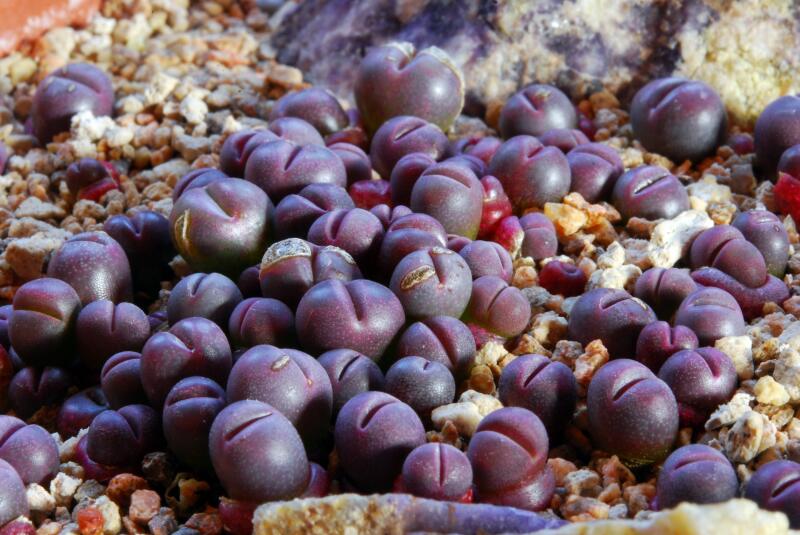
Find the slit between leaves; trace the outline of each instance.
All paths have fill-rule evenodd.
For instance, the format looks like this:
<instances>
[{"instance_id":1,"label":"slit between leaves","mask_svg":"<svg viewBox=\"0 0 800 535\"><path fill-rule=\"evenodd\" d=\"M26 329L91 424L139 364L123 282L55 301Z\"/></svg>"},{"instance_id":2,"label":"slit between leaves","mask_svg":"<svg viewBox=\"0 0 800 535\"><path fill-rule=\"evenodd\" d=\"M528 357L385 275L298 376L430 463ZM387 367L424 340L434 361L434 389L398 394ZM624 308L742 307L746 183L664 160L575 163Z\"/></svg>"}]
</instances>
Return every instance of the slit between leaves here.
<instances>
[{"instance_id":1,"label":"slit between leaves","mask_svg":"<svg viewBox=\"0 0 800 535\"><path fill-rule=\"evenodd\" d=\"M621 302L626 300L630 297L622 293L608 298L604 300L600 303L600 307L602 310L606 310Z\"/></svg>"},{"instance_id":2,"label":"slit between leaves","mask_svg":"<svg viewBox=\"0 0 800 535\"><path fill-rule=\"evenodd\" d=\"M283 170L288 171L293 162L296 160L303 148L299 146L294 146L285 163L284 164Z\"/></svg>"},{"instance_id":3,"label":"slit between leaves","mask_svg":"<svg viewBox=\"0 0 800 535\"><path fill-rule=\"evenodd\" d=\"M713 266L717 258L721 253L723 248L736 238L731 238L725 240L712 250L708 258L709 258L707 265L709 266Z\"/></svg>"},{"instance_id":4,"label":"slit between leaves","mask_svg":"<svg viewBox=\"0 0 800 535\"><path fill-rule=\"evenodd\" d=\"M379 411L383 408L393 403L393 400L387 400L377 404L368 411L364 416L359 426L362 430L366 428Z\"/></svg>"},{"instance_id":5,"label":"slit between leaves","mask_svg":"<svg viewBox=\"0 0 800 535\"><path fill-rule=\"evenodd\" d=\"M524 382L522 387L528 387L530 384L538 375L548 364L548 362L540 362L531 372L527 377Z\"/></svg>"},{"instance_id":6,"label":"slit between leaves","mask_svg":"<svg viewBox=\"0 0 800 535\"><path fill-rule=\"evenodd\" d=\"M350 368L355 364L358 359L358 355L352 355L352 357L341 369L337 377L337 381L341 382L344 377L347 373Z\"/></svg>"},{"instance_id":7,"label":"slit between leaves","mask_svg":"<svg viewBox=\"0 0 800 535\"><path fill-rule=\"evenodd\" d=\"M421 123L415 124L409 128L404 129L398 132L395 138L396 141L399 141L416 131L427 125L423 122Z\"/></svg>"},{"instance_id":8,"label":"slit between leaves","mask_svg":"<svg viewBox=\"0 0 800 535\"><path fill-rule=\"evenodd\" d=\"M638 384L647 380L648 379L643 377L641 378L635 379L627 383L618 389L614 394L612 400L615 401L619 400L622 396Z\"/></svg>"},{"instance_id":9,"label":"slit between leaves","mask_svg":"<svg viewBox=\"0 0 800 535\"><path fill-rule=\"evenodd\" d=\"M676 471L679 469L697 462L705 460L711 460L709 459L699 459L689 456L688 456L683 459L675 464L674 469Z\"/></svg>"},{"instance_id":10,"label":"slit between leaves","mask_svg":"<svg viewBox=\"0 0 800 535\"><path fill-rule=\"evenodd\" d=\"M446 476L446 472L445 459L446 457L444 449L441 445L437 446L439 463L438 470L438 476L439 486L443 487L445 482Z\"/></svg>"},{"instance_id":11,"label":"slit between leaves","mask_svg":"<svg viewBox=\"0 0 800 535\"><path fill-rule=\"evenodd\" d=\"M225 434L224 439L228 441L232 439L239 434L255 424L260 421L272 415L272 412L268 412L255 416L247 420L235 427L227 433Z\"/></svg>"},{"instance_id":12,"label":"slit between leaves","mask_svg":"<svg viewBox=\"0 0 800 535\"><path fill-rule=\"evenodd\" d=\"M777 497L793 485L800 482L800 474L794 474L794 475L787 477L777 485L775 487L771 493L771 497L773 498Z\"/></svg>"},{"instance_id":13,"label":"slit between leaves","mask_svg":"<svg viewBox=\"0 0 800 535\"><path fill-rule=\"evenodd\" d=\"M212 190L208 188L204 188L204 190L208 196L213 202L214 204L225 217L232 219L234 218L234 214L228 212L223 206L220 202L220 200L216 198L216 194Z\"/></svg>"},{"instance_id":14,"label":"slit between leaves","mask_svg":"<svg viewBox=\"0 0 800 535\"><path fill-rule=\"evenodd\" d=\"M666 173L656 176L647 178L635 186L633 190L633 194L636 195L652 187L665 179L669 178L669 174L665 172Z\"/></svg>"}]
</instances>

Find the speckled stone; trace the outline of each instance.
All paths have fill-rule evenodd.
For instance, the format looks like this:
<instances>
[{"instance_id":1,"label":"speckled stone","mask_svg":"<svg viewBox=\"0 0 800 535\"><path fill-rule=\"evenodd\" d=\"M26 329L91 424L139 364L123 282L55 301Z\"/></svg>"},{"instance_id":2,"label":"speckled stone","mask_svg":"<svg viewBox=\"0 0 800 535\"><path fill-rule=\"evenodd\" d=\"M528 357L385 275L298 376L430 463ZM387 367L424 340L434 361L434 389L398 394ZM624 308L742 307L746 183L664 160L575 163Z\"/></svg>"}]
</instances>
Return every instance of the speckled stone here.
<instances>
[{"instance_id":1,"label":"speckled stone","mask_svg":"<svg viewBox=\"0 0 800 535\"><path fill-rule=\"evenodd\" d=\"M393 40L411 41L418 47L434 45L446 50L463 69L467 83L467 111L475 115L500 104L519 88L531 82L552 83L571 93L573 97L584 96L603 85L628 100L645 81L662 76L689 76L706 82L719 92L735 123L752 123L764 106L780 95L800 91L800 80L794 75L800 65L800 42L796 22L800 6L790 0L740 0L732 3L709 0L655 0L647 3L634 0L545 0L541 1L447 0L304 0L294 9L286 9L272 44L279 51L278 60L301 67L312 81L328 86L344 97L349 98L359 59L370 46Z\"/></svg>"}]
</instances>

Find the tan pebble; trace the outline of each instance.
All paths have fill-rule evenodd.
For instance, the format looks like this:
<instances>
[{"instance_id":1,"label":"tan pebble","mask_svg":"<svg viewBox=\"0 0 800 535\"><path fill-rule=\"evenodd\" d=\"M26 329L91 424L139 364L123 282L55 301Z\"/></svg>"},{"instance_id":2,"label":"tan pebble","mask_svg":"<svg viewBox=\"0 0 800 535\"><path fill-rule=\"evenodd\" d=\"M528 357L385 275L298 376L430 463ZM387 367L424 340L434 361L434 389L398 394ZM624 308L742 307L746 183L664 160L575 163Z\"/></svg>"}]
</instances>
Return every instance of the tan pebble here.
<instances>
[{"instance_id":1,"label":"tan pebble","mask_svg":"<svg viewBox=\"0 0 800 535\"><path fill-rule=\"evenodd\" d=\"M493 396L470 390L463 392L459 398L459 402L468 402L473 403L477 407L480 414L484 416L503 407L502 403L498 399Z\"/></svg>"},{"instance_id":2,"label":"tan pebble","mask_svg":"<svg viewBox=\"0 0 800 535\"><path fill-rule=\"evenodd\" d=\"M607 350L600 340L594 340L587 345L583 354L576 359L574 374L578 383L585 387L589 384L595 372L609 360L609 354Z\"/></svg>"},{"instance_id":3,"label":"tan pebble","mask_svg":"<svg viewBox=\"0 0 800 535\"><path fill-rule=\"evenodd\" d=\"M764 376L758 380L754 388L755 395L758 402L777 406L781 406L789 402L790 397L784 386L776 381L772 376Z\"/></svg>"},{"instance_id":4,"label":"tan pebble","mask_svg":"<svg viewBox=\"0 0 800 535\"><path fill-rule=\"evenodd\" d=\"M745 392L737 392L728 403L719 406L710 416L705 425L705 429L709 431L733 424L742 416L750 411L750 406L755 397Z\"/></svg>"},{"instance_id":5,"label":"tan pebble","mask_svg":"<svg viewBox=\"0 0 800 535\"><path fill-rule=\"evenodd\" d=\"M596 472L585 468L569 473L564 478L564 485L565 489L569 494L594 497L598 496L602 489L600 475Z\"/></svg>"},{"instance_id":6,"label":"tan pebble","mask_svg":"<svg viewBox=\"0 0 800 535\"><path fill-rule=\"evenodd\" d=\"M35 197L28 197L15 209L15 216L19 218L28 217L36 219L58 219L62 218L66 215L64 210L56 205L48 202L44 202Z\"/></svg>"},{"instance_id":7,"label":"tan pebble","mask_svg":"<svg viewBox=\"0 0 800 535\"><path fill-rule=\"evenodd\" d=\"M560 510L565 519L574 522L587 522L597 520L602 520L608 518L609 510L609 505L595 498L570 496Z\"/></svg>"},{"instance_id":8,"label":"tan pebble","mask_svg":"<svg viewBox=\"0 0 800 535\"><path fill-rule=\"evenodd\" d=\"M105 219L107 214L106 209L104 206L94 201L86 199L81 199L74 205L72 214L76 217L83 219L86 218L91 218L97 220Z\"/></svg>"},{"instance_id":9,"label":"tan pebble","mask_svg":"<svg viewBox=\"0 0 800 535\"><path fill-rule=\"evenodd\" d=\"M50 493L53 497L57 505L68 506L72 503L73 496L82 482L81 479L73 477L62 472L57 474L55 478L50 483Z\"/></svg>"},{"instance_id":10,"label":"tan pebble","mask_svg":"<svg viewBox=\"0 0 800 535\"><path fill-rule=\"evenodd\" d=\"M491 368L486 365L477 365L470 370L469 387L484 394L490 394L494 393L496 388L494 376Z\"/></svg>"},{"instance_id":11,"label":"tan pebble","mask_svg":"<svg viewBox=\"0 0 800 535\"><path fill-rule=\"evenodd\" d=\"M553 472L555 481L557 487L563 487L565 484L565 479L567 475L579 469L575 464L568 460L556 457L548 459L547 463Z\"/></svg>"},{"instance_id":12,"label":"tan pebble","mask_svg":"<svg viewBox=\"0 0 800 535\"><path fill-rule=\"evenodd\" d=\"M571 236L575 234L584 227L588 220L587 216L581 211L573 207L566 204L554 203L546 203L544 209L544 213L553 223L558 234L563 237Z\"/></svg>"},{"instance_id":13,"label":"tan pebble","mask_svg":"<svg viewBox=\"0 0 800 535\"><path fill-rule=\"evenodd\" d=\"M629 468L623 464L615 454L609 458L601 459L597 464L597 469L603 478L603 485L606 486L616 483L624 487L636 482L636 478Z\"/></svg>"},{"instance_id":14,"label":"tan pebble","mask_svg":"<svg viewBox=\"0 0 800 535\"><path fill-rule=\"evenodd\" d=\"M466 402L459 402L440 406L433 410L431 414L432 422L439 429L443 428L446 422L451 422L456 428L461 436L469 437L472 436L483 417L474 404Z\"/></svg>"},{"instance_id":15,"label":"tan pebble","mask_svg":"<svg viewBox=\"0 0 800 535\"><path fill-rule=\"evenodd\" d=\"M521 266L515 269L512 279L512 286L519 288L526 288L534 286L538 283L538 276L535 267L531 266Z\"/></svg>"},{"instance_id":16,"label":"tan pebble","mask_svg":"<svg viewBox=\"0 0 800 535\"><path fill-rule=\"evenodd\" d=\"M736 369L739 380L746 380L753 377L754 369L753 361L752 340L749 336L744 335L742 336L734 336L724 337L717 340L714 345L716 349L727 355L732 361Z\"/></svg>"},{"instance_id":17,"label":"tan pebble","mask_svg":"<svg viewBox=\"0 0 800 535\"><path fill-rule=\"evenodd\" d=\"M610 505L620 500L622 495L622 491L618 483L612 483L603 489L601 493L596 497L601 501Z\"/></svg>"},{"instance_id":18,"label":"tan pebble","mask_svg":"<svg viewBox=\"0 0 800 535\"><path fill-rule=\"evenodd\" d=\"M631 514L635 515L640 511L649 509L650 502L655 495L655 485L647 483L627 486L623 491L623 498L625 501Z\"/></svg>"},{"instance_id":19,"label":"tan pebble","mask_svg":"<svg viewBox=\"0 0 800 535\"><path fill-rule=\"evenodd\" d=\"M95 499L102 495L105 491L105 486L94 480L87 480L82 483L76 491L74 498L76 502L80 502L85 499Z\"/></svg>"},{"instance_id":20,"label":"tan pebble","mask_svg":"<svg viewBox=\"0 0 800 535\"><path fill-rule=\"evenodd\" d=\"M490 341L482 346L476 353L472 364L477 365L487 365L489 366L496 365L501 358L502 358L509 353L505 348L504 345L498 342Z\"/></svg>"},{"instance_id":21,"label":"tan pebble","mask_svg":"<svg viewBox=\"0 0 800 535\"><path fill-rule=\"evenodd\" d=\"M56 502L54 497L44 488L38 484L32 483L27 486L26 493L28 504L31 512L48 516L56 509Z\"/></svg>"},{"instance_id":22,"label":"tan pebble","mask_svg":"<svg viewBox=\"0 0 800 535\"><path fill-rule=\"evenodd\" d=\"M715 225L705 212L696 210L689 210L672 219L663 221L655 226L651 234L649 254L653 266L666 268L671 267L686 253L689 246L696 235L705 230Z\"/></svg>"},{"instance_id":23,"label":"tan pebble","mask_svg":"<svg viewBox=\"0 0 800 535\"><path fill-rule=\"evenodd\" d=\"M131 502L128 514L133 521L138 523L145 524L157 514L161 506L161 502L159 494L151 490L142 489L134 491L131 496Z\"/></svg>"},{"instance_id":24,"label":"tan pebble","mask_svg":"<svg viewBox=\"0 0 800 535\"><path fill-rule=\"evenodd\" d=\"M65 238L55 238L44 235L37 234L31 237L16 239L9 243L4 253L5 260L13 271L24 280L29 280L40 277L43 271L45 263L52 252L59 248Z\"/></svg>"},{"instance_id":25,"label":"tan pebble","mask_svg":"<svg viewBox=\"0 0 800 535\"><path fill-rule=\"evenodd\" d=\"M540 343L546 347L553 347L557 341L561 340L566 336L567 326L567 320L554 312L549 311L536 315L533 319L532 325L529 333Z\"/></svg>"},{"instance_id":26,"label":"tan pebble","mask_svg":"<svg viewBox=\"0 0 800 535\"><path fill-rule=\"evenodd\" d=\"M768 437L770 436L769 427L773 427L767 418L754 411L749 411L741 416L726 435L724 441L726 455L733 461L746 463L754 459L757 454L770 446ZM774 441L774 431L772 437Z\"/></svg>"}]
</instances>

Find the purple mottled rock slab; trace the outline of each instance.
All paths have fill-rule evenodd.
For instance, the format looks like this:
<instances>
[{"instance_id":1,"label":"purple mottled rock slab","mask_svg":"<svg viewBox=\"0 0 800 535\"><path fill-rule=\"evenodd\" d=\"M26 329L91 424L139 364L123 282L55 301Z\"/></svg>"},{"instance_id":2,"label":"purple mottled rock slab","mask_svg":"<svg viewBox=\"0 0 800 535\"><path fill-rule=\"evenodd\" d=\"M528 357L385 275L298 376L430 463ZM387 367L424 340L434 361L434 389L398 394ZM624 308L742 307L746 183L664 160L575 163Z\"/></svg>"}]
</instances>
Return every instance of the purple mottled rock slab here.
<instances>
[{"instance_id":1,"label":"purple mottled rock slab","mask_svg":"<svg viewBox=\"0 0 800 535\"><path fill-rule=\"evenodd\" d=\"M532 533L543 535L704 535L712 533L723 533L733 535L776 535L789 534L789 521L784 513L762 510L751 500L735 499L723 503L703 505L684 503L673 509L654 513L638 520L600 520L570 523L541 514L511 508L477 504L457 504L423 499L397 494L364 496L345 494L318 498L267 503L257 509L254 518L254 535L288 535L313 533L319 535L364 534L388 535L414 532L471 534Z\"/></svg>"},{"instance_id":2,"label":"purple mottled rock slab","mask_svg":"<svg viewBox=\"0 0 800 535\"><path fill-rule=\"evenodd\" d=\"M531 533L566 525L565 521L554 517L514 508L482 504L468 504L448 502L419 498L405 494L390 494L365 496L353 494L343 494L325 497L265 504L256 511L254 519L254 535L304 533L368 533L397 534L414 532L453 533L469 534L478 533Z\"/></svg>"},{"instance_id":3,"label":"purple mottled rock slab","mask_svg":"<svg viewBox=\"0 0 800 535\"><path fill-rule=\"evenodd\" d=\"M393 40L407 40L419 47L434 45L446 50L463 69L468 87L467 112L477 114L505 99L518 88L533 81L553 83L579 98L603 86L627 98L649 78L675 74L700 79L717 88L736 123L750 125L763 107L779 95L800 90L800 80L794 74L800 66L800 6L790 0L657 0L645 3L638 0L458 0L300 0L282 10L281 24L273 39L280 61L296 65L314 82L326 85L344 97L350 96L354 71L365 51L371 46Z\"/></svg>"}]
</instances>

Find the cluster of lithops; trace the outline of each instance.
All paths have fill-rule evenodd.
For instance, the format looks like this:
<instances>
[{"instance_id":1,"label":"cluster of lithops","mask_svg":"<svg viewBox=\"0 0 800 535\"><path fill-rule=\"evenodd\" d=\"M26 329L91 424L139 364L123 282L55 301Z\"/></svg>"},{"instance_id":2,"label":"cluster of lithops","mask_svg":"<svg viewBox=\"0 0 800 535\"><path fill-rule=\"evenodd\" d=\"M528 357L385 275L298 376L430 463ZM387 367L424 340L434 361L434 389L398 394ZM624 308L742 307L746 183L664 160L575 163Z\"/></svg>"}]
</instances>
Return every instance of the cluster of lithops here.
<instances>
[{"instance_id":1,"label":"cluster of lithops","mask_svg":"<svg viewBox=\"0 0 800 535\"><path fill-rule=\"evenodd\" d=\"M569 434L585 432L592 446L646 472L661 465L653 508L722 501L740 494L736 471L722 452L698 443L675 449L681 428L699 432L709 415L733 396L739 380L732 360L713 346L721 338L746 334L746 322L790 297L784 280L791 240L780 218L767 210L750 210L696 235L677 266L648 268L627 289L601 287L575 259L545 208L571 193L615 207L623 221L672 219L691 207L683 177L655 164L626 168L616 149L593 141L592 129L578 129L580 112L556 87L533 84L511 97L498 115L498 136L455 136L451 128L464 107L464 80L452 61L436 48L418 51L408 44L390 44L369 51L355 80L355 109L346 111L332 94L316 87L287 94L272 105L269 128L229 134L220 148L219 169L193 169L174 185L170 217L146 210L109 218L102 230L73 235L49 257L46 277L21 285L10 306L0 308L0 349L15 365L7 400L17 416L30 419L40 408L61 403L57 427L63 438L82 433L75 453L88 477L104 482L118 474L137 471L146 453L167 447L185 467L222 484L227 508L249 512L260 502L325 495L331 488L364 493L398 491L436 500L504 505L534 511L548 509L556 491L556 475L547 461L550 449L564 444ZM434 410L457 401L466 388L480 348L489 340L512 351L532 325L535 284L569 301L562 337L586 347L599 341L611 359L585 381L567 363L525 351L496 370L496 411L482 415L472 432L446 444L434 430ZM633 99L630 116L633 135L650 151L694 163L713 153L726 134L726 114L718 96L704 83L672 78L649 82ZM48 432L9 415L0 417L0 525L28 512L24 485L47 482L58 472L58 448ZM33 99L33 133L44 143L66 130L76 112L112 113L113 92L105 75L89 65L69 65L45 78ZM768 107L756 125L755 151L766 176L780 173L775 199L784 212L800 214L800 117L800 99L785 96ZM778 460L760 467L745 486L745 496L770 509L783 511L800 528L800 464ZM70 195L94 200L119 186L114 168L91 158L71 164L65 177ZM168 264L178 253L188 274L176 281ZM514 270L530 266L537 277L520 285ZM145 313L164 287L157 312Z\"/></svg>"}]
</instances>

